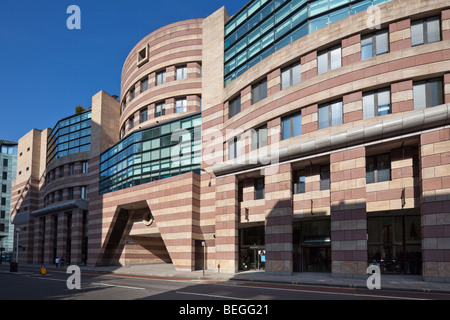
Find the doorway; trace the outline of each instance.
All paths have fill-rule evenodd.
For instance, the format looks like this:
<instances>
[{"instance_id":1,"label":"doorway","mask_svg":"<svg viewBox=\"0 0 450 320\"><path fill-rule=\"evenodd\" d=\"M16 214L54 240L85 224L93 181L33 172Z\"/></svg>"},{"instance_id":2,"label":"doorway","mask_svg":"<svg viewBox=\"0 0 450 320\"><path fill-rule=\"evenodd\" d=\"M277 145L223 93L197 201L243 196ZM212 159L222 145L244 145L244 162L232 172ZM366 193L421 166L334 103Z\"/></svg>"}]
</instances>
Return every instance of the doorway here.
<instances>
[{"instance_id":1,"label":"doorway","mask_svg":"<svg viewBox=\"0 0 450 320\"><path fill-rule=\"evenodd\" d=\"M266 255L265 246L265 230L264 226L257 226L255 227L250 227L239 230L239 270L245 271L248 270L265 270Z\"/></svg>"}]
</instances>

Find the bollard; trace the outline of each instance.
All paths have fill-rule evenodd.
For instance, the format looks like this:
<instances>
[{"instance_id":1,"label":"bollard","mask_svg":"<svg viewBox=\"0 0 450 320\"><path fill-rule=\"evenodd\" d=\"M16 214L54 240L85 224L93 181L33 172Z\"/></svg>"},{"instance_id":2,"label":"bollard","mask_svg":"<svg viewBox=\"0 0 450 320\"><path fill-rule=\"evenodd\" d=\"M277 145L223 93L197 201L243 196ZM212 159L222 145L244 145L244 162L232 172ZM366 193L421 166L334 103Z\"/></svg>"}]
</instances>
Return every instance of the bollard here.
<instances>
[{"instance_id":1,"label":"bollard","mask_svg":"<svg viewBox=\"0 0 450 320\"><path fill-rule=\"evenodd\" d=\"M40 267L40 271L41 275L45 275L47 272L46 266L45 265Z\"/></svg>"}]
</instances>

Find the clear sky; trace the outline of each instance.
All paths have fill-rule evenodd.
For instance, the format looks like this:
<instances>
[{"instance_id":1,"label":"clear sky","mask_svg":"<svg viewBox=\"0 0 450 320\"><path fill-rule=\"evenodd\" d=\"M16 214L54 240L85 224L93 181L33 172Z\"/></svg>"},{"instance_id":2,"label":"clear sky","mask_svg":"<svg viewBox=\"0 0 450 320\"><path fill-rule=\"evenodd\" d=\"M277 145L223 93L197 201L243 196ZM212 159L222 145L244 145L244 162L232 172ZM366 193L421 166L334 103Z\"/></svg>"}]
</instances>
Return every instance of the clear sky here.
<instances>
[{"instance_id":1,"label":"clear sky","mask_svg":"<svg viewBox=\"0 0 450 320\"><path fill-rule=\"evenodd\" d=\"M72 115L77 104L87 108L91 106L92 96L101 90L113 95L120 95L120 78L123 64L128 54L137 43L148 34L161 27L174 22L196 18L204 18L224 6L230 15L234 14L248 2L248 0L166 0L160 1L148 0L0 0L0 139L16 141L32 129L52 128L59 119ZM81 30L68 30L66 23L71 14L65 13L70 5L77 5L81 10Z\"/></svg>"}]
</instances>

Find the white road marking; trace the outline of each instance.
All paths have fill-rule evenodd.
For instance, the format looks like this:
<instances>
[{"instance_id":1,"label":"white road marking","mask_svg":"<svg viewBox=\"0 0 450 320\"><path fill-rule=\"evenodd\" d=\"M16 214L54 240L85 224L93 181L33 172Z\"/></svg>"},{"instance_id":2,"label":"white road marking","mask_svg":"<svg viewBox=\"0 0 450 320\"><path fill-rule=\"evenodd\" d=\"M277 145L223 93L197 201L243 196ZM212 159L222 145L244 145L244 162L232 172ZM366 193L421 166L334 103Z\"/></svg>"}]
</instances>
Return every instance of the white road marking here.
<instances>
[{"instance_id":1,"label":"white road marking","mask_svg":"<svg viewBox=\"0 0 450 320\"><path fill-rule=\"evenodd\" d=\"M179 294L192 295L199 296L203 296L217 298L225 299L240 300L251 300L249 299L234 297L224 296L218 295L204 294L200 293L186 292L178 291L175 293Z\"/></svg>"}]
</instances>

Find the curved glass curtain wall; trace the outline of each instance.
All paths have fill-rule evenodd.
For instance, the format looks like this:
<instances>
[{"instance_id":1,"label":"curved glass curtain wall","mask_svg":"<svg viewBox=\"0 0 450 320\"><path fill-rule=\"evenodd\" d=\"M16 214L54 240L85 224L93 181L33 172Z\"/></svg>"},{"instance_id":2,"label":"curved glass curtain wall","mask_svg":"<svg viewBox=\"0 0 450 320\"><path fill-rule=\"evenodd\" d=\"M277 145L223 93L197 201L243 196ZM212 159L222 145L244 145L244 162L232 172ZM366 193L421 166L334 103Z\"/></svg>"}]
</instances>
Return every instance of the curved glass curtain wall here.
<instances>
[{"instance_id":1,"label":"curved glass curtain wall","mask_svg":"<svg viewBox=\"0 0 450 320\"><path fill-rule=\"evenodd\" d=\"M201 113L196 114L170 121L135 132L111 148L101 155L100 174L100 194L111 192L162 179L192 171L199 173L201 161Z\"/></svg>"},{"instance_id":2,"label":"curved glass curtain wall","mask_svg":"<svg viewBox=\"0 0 450 320\"><path fill-rule=\"evenodd\" d=\"M76 153L90 151L91 135L91 110L79 114L65 118L59 121L53 129L47 140L47 165L52 161Z\"/></svg>"},{"instance_id":3,"label":"curved glass curtain wall","mask_svg":"<svg viewBox=\"0 0 450 320\"><path fill-rule=\"evenodd\" d=\"M255 0L250 2L229 21L225 27L225 76L224 83L225 87L257 63L278 50L308 34L339 20L367 9L372 6L381 4L392 0L266 0Z\"/></svg>"}]
</instances>

